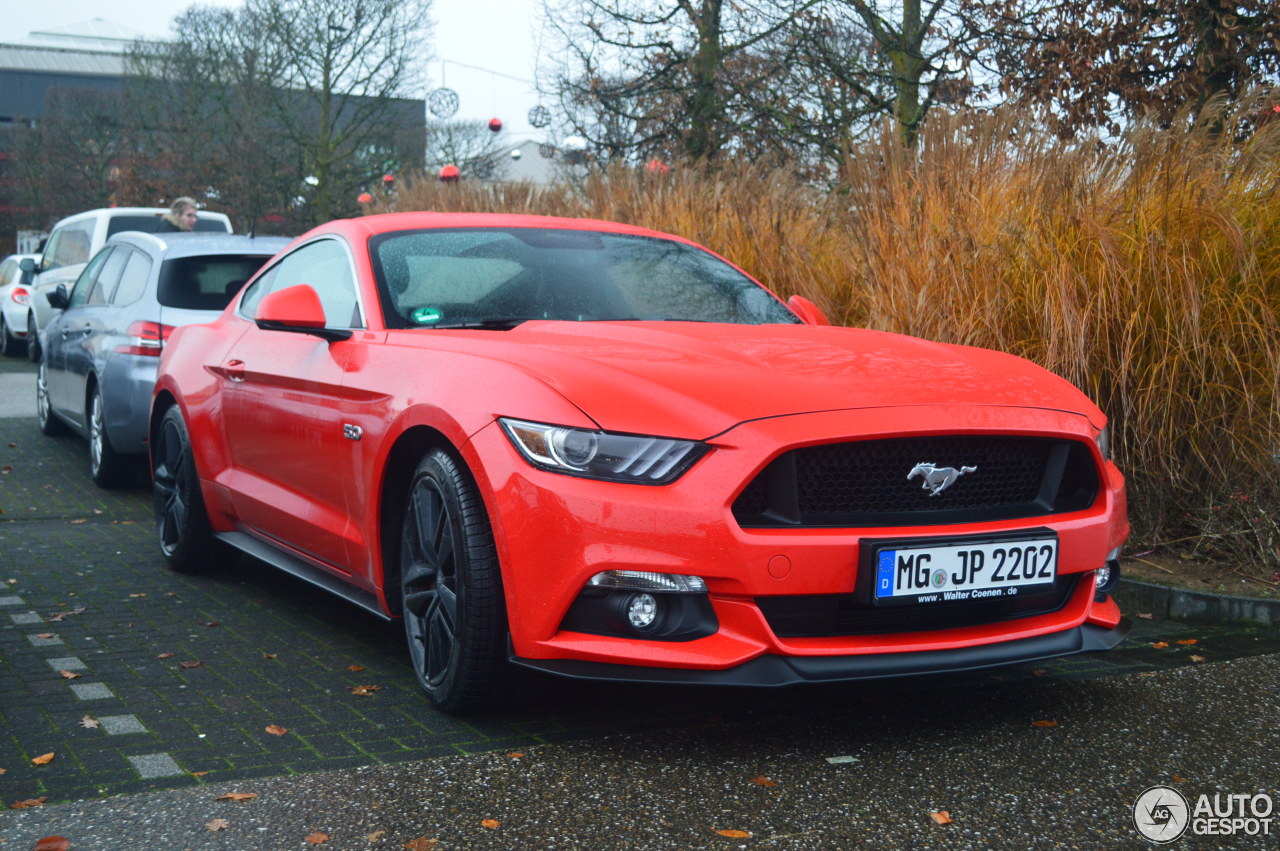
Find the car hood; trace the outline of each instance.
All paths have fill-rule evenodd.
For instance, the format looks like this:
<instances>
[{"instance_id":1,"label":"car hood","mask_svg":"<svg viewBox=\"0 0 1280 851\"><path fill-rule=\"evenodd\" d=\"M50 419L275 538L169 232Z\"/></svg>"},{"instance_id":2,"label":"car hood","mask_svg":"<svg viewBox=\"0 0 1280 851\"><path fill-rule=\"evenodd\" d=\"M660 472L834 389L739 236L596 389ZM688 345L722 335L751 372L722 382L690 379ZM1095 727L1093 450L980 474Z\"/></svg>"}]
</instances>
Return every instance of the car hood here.
<instances>
[{"instance_id":1,"label":"car hood","mask_svg":"<svg viewBox=\"0 0 1280 851\"><path fill-rule=\"evenodd\" d=\"M797 325L752 326L675 322L528 322L508 331L445 331L408 333L465 335L477 345L471 352L498 358L540 379L572 402L604 429L680 437L711 437L745 421L821 411L911 406L968 405L1050 409L1081 415L1100 427L1105 420L1100 411L1069 382L1026 360L991 350L932 342L902 335L859 329ZM511 416L529 416L519 411L501 411Z\"/></svg>"}]
</instances>

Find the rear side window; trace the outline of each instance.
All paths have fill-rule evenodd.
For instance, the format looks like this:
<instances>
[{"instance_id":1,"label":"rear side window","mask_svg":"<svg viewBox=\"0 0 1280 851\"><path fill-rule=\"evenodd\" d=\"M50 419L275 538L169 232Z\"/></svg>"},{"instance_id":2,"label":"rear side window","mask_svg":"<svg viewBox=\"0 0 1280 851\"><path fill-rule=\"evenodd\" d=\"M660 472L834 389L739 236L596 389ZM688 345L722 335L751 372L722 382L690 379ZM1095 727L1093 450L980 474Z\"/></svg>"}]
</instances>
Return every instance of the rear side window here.
<instances>
[{"instance_id":1,"label":"rear side window","mask_svg":"<svg viewBox=\"0 0 1280 851\"><path fill-rule=\"evenodd\" d=\"M113 294L122 272L132 251L122 247L114 250L104 264L88 295L86 304L95 305L106 304Z\"/></svg>"},{"instance_id":2,"label":"rear side window","mask_svg":"<svg viewBox=\"0 0 1280 851\"><path fill-rule=\"evenodd\" d=\"M271 255L255 255L235 254L197 256L169 259L162 264L159 278L158 299L161 305L173 308L218 311L223 310L248 279L269 259Z\"/></svg>"},{"instance_id":3,"label":"rear side window","mask_svg":"<svg viewBox=\"0 0 1280 851\"><path fill-rule=\"evenodd\" d=\"M112 305L122 306L134 303L141 297L146 288L153 264L149 256L137 251L132 251L114 295L111 300Z\"/></svg>"}]
</instances>

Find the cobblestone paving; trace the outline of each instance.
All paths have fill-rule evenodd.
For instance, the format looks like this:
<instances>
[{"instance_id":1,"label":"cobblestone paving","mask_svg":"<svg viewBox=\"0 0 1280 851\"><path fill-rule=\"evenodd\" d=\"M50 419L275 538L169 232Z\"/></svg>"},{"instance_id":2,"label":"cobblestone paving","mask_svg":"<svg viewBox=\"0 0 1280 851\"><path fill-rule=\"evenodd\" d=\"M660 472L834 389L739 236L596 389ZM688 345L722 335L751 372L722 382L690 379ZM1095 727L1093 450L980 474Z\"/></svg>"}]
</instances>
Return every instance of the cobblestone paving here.
<instances>
[{"instance_id":1,"label":"cobblestone paving","mask_svg":"<svg viewBox=\"0 0 1280 851\"><path fill-rule=\"evenodd\" d=\"M421 759L668 727L749 713L798 714L817 702L867 700L869 692L934 691L959 683L1013 686L1099 677L1280 651L1280 639L1263 629L1209 628L1138 619L1133 636L1115 652L970 675L768 692L616 686L555 681L551 697L485 718L461 720L436 712L421 694L407 665L400 629L245 557L213 577L189 577L166 571L155 547L147 490L99 491L87 477L84 441L41 436L32 418L0 418L0 770L0 805L44 796L51 802L154 789ZM357 686L379 686L366 696L351 692Z\"/></svg>"}]
</instances>

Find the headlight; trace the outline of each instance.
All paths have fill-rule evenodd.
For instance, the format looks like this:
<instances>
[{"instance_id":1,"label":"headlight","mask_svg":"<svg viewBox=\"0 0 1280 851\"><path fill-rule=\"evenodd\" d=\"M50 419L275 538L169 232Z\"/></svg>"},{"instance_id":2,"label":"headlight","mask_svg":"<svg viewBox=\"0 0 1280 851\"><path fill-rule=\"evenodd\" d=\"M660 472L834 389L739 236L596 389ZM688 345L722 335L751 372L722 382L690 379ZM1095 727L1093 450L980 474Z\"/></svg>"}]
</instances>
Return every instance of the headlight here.
<instances>
[{"instance_id":1,"label":"headlight","mask_svg":"<svg viewBox=\"0 0 1280 851\"><path fill-rule=\"evenodd\" d=\"M1104 461L1110 460L1111 456L1110 429L1109 425L1101 430L1096 437L1095 440Z\"/></svg>"},{"instance_id":2,"label":"headlight","mask_svg":"<svg viewBox=\"0 0 1280 851\"><path fill-rule=\"evenodd\" d=\"M527 461L544 470L588 478L627 483L660 485L672 482L689 469L709 448L700 442L657 437L630 435L542 424L503 418L498 421L508 436Z\"/></svg>"}]
</instances>

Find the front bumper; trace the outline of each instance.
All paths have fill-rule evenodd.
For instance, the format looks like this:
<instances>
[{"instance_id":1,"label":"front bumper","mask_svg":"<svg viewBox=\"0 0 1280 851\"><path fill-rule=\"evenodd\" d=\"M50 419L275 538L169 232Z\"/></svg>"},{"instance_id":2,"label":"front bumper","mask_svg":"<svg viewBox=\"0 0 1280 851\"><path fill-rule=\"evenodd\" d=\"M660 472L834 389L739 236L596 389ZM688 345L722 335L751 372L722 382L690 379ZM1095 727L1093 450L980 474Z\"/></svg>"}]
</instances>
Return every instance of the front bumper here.
<instances>
[{"instance_id":1,"label":"front bumper","mask_svg":"<svg viewBox=\"0 0 1280 851\"><path fill-rule=\"evenodd\" d=\"M1108 650L1118 645L1130 633L1131 621L1123 619L1113 628L1087 624L1062 632L988 645L939 650L855 656L797 657L766 654L729 669L707 670L650 667L569 660L526 659L510 654L511 663L541 672L576 679L638 683L766 687L778 687L810 683L828 683L968 671Z\"/></svg>"}]
</instances>

